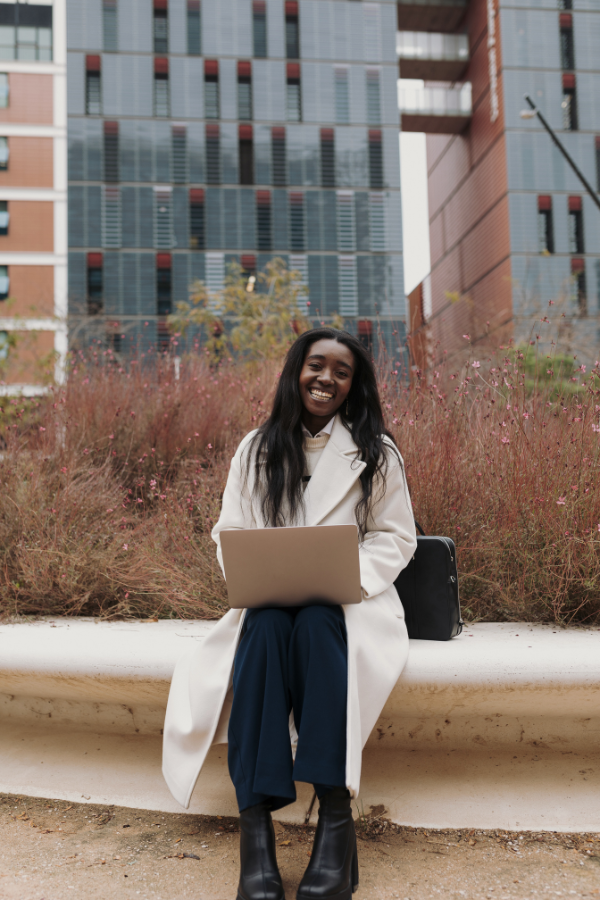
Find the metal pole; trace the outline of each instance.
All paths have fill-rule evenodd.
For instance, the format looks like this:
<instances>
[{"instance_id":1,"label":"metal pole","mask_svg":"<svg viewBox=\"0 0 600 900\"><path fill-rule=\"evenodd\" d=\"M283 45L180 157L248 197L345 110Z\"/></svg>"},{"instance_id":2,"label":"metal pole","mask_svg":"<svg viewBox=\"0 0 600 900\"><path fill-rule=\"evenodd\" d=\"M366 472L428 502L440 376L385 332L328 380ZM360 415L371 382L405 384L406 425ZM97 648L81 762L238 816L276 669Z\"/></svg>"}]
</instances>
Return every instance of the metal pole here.
<instances>
[{"instance_id":1,"label":"metal pole","mask_svg":"<svg viewBox=\"0 0 600 900\"><path fill-rule=\"evenodd\" d=\"M596 205L600 210L600 199L592 187L562 144L548 123L543 115L532 100L529 95L525 94L524 98L534 112L538 117L554 143L570 165L576 175L582 183Z\"/></svg>"}]
</instances>

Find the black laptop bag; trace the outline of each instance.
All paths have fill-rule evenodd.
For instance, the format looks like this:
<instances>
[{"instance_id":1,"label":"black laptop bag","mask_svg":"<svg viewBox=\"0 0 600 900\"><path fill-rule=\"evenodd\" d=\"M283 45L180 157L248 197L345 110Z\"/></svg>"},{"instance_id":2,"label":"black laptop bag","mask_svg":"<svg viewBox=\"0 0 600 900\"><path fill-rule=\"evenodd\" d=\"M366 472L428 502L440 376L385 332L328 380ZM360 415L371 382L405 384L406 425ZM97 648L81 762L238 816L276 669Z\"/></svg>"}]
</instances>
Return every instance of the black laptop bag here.
<instances>
[{"instance_id":1,"label":"black laptop bag","mask_svg":"<svg viewBox=\"0 0 600 900\"><path fill-rule=\"evenodd\" d=\"M461 633L463 625L460 610L455 544L449 537L421 536L417 538L417 548L410 562L394 582L403 606L409 638L425 640L446 641ZM417 528L424 534L422 529L417 523Z\"/></svg>"}]
</instances>

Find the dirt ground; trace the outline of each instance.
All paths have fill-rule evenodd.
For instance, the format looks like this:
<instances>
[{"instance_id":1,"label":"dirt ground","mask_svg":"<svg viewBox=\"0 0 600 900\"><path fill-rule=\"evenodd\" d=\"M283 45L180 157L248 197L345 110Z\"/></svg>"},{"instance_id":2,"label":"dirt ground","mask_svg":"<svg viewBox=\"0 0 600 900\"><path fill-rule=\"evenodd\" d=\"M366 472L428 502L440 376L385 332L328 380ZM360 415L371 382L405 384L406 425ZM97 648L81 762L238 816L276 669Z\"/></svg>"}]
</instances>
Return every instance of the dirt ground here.
<instances>
[{"instance_id":1,"label":"dirt ground","mask_svg":"<svg viewBox=\"0 0 600 900\"><path fill-rule=\"evenodd\" d=\"M0 899L7 900L110 900L115 897L148 900L235 900L238 871L238 824L236 819L155 813L139 810L0 795ZM600 835L461 830L429 831L392 825L384 818L385 810L377 807L371 816L358 819L360 882L356 900L429 900L436 897L469 900L513 898L600 897ZM309 858L314 828L276 825L279 861L288 900L294 900L295 889Z\"/></svg>"}]
</instances>

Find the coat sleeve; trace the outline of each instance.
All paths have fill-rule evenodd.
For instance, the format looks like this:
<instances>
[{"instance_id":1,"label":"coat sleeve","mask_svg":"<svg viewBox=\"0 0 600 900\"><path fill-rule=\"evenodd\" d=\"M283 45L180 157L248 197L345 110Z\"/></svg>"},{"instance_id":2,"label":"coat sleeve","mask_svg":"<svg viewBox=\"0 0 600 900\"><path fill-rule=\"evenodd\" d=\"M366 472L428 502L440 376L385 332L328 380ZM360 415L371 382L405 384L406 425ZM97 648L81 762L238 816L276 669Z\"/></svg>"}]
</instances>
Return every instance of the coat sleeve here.
<instances>
[{"instance_id":1,"label":"coat sleeve","mask_svg":"<svg viewBox=\"0 0 600 900\"><path fill-rule=\"evenodd\" d=\"M364 599L368 599L379 594L391 586L399 574L409 564L417 545L414 518L403 465L395 452L388 448L388 466L385 492L375 500L369 522L369 529L359 549L361 581Z\"/></svg>"},{"instance_id":2,"label":"coat sleeve","mask_svg":"<svg viewBox=\"0 0 600 900\"><path fill-rule=\"evenodd\" d=\"M246 461L245 449L257 431L253 431L242 440L231 462L229 473L223 497L220 517L210 534L217 545L217 559L225 576L220 538L220 533L225 530L243 529L249 527L250 495L245 473Z\"/></svg>"}]
</instances>

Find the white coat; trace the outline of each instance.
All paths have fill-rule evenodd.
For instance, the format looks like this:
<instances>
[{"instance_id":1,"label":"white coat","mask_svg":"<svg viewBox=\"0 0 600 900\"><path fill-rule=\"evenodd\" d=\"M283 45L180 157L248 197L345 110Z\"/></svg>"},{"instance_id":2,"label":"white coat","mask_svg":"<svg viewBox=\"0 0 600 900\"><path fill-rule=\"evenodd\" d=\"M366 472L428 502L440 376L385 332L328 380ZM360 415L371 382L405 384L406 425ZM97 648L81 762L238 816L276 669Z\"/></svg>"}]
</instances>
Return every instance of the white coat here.
<instances>
[{"instance_id":1,"label":"white coat","mask_svg":"<svg viewBox=\"0 0 600 900\"><path fill-rule=\"evenodd\" d=\"M416 548L415 527L404 472L396 454L387 447L389 462L385 494L374 484L375 502L359 552L363 602L344 606L348 643L348 673L346 782L352 796L357 796L360 782L362 750L407 660L408 639L402 607L393 583L402 569L408 564ZM165 720L163 746L163 773L171 793L187 809L197 779L211 744L227 742L227 728L231 706L233 664L245 611L232 609L223 617L201 645L177 664L172 681ZM355 507L361 495L359 476L365 464L357 459L358 450L342 420L337 416L329 439L304 494L305 508L304 523L309 526L356 523ZM252 435L245 437L233 458L223 499L221 516L212 534L218 546L217 555L222 566L219 535L222 530L265 527L252 493L253 477L252 466L246 482L244 450Z\"/></svg>"}]
</instances>

